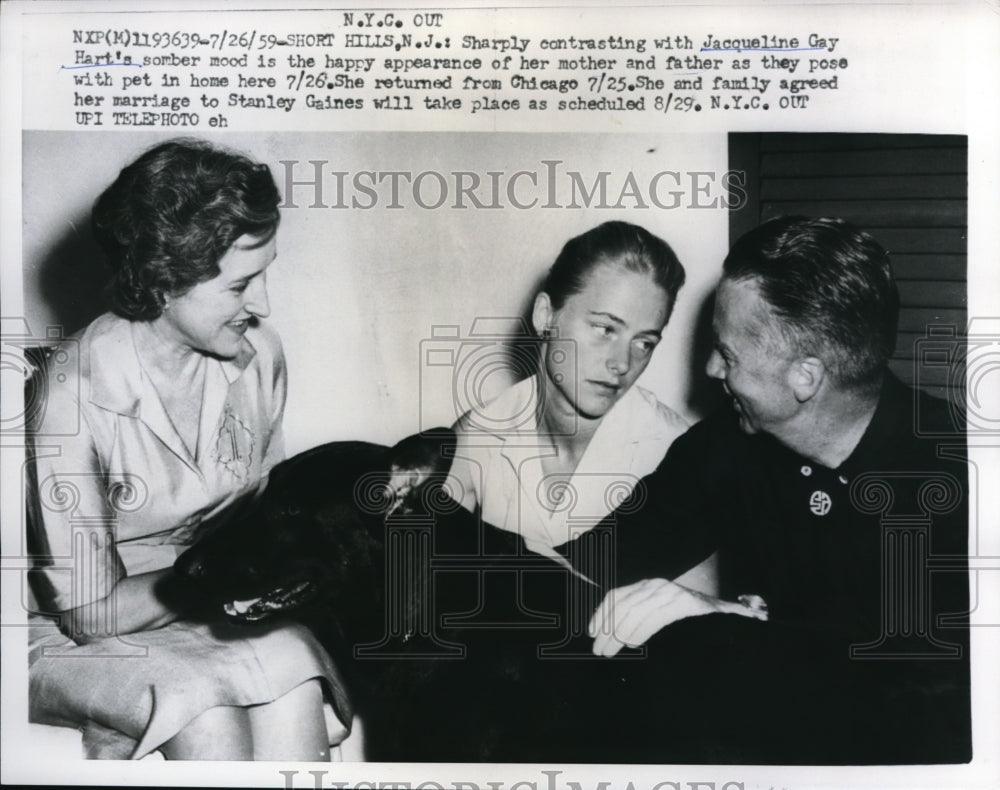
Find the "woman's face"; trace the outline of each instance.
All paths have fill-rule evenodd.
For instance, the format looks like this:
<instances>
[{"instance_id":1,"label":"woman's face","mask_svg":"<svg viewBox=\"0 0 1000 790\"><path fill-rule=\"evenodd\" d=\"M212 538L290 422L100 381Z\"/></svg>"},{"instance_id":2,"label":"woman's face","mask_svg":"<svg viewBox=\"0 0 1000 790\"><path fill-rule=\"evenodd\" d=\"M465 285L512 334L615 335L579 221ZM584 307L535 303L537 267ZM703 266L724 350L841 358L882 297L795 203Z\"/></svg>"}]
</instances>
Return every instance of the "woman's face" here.
<instances>
[{"instance_id":1,"label":"woman's face","mask_svg":"<svg viewBox=\"0 0 1000 790\"><path fill-rule=\"evenodd\" d=\"M240 236L219 261L220 273L212 279L198 284L181 295L168 297L167 304L159 319L176 341L198 351L227 359L233 358L238 354L251 317L265 318L270 312L266 286L266 269L276 256L276 241L273 233L268 239L247 235Z\"/></svg>"},{"instance_id":2,"label":"woman's face","mask_svg":"<svg viewBox=\"0 0 1000 790\"><path fill-rule=\"evenodd\" d=\"M569 296L559 310L553 310L547 294L541 293L536 300L533 318L538 332L548 328L553 338L545 344L544 362L547 381L543 390L547 398L545 408L571 409L586 418L601 418L632 385L648 364L668 318L670 303L667 292L655 283L649 274L629 271L614 264L602 264L591 271L581 292Z\"/></svg>"}]
</instances>

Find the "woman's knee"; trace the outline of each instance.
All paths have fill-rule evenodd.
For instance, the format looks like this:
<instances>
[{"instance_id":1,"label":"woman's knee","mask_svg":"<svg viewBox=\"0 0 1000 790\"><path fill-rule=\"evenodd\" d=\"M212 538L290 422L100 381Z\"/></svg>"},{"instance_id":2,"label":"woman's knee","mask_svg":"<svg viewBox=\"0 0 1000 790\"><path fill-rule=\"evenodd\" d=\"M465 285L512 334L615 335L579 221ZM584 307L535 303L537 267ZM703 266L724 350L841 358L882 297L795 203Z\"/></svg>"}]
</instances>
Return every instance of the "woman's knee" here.
<instances>
[{"instance_id":1,"label":"woman's knee","mask_svg":"<svg viewBox=\"0 0 1000 790\"><path fill-rule=\"evenodd\" d=\"M168 759L198 760L252 760L254 752L252 731L247 710L239 707L220 706L207 709L160 748Z\"/></svg>"},{"instance_id":2,"label":"woman's knee","mask_svg":"<svg viewBox=\"0 0 1000 790\"><path fill-rule=\"evenodd\" d=\"M270 703L248 709L253 733L255 759L323 761L330 760L329 740L323 708L323 691L319 679L313 678L295 687L282 696Z\"/></svg>"}]
</instances>

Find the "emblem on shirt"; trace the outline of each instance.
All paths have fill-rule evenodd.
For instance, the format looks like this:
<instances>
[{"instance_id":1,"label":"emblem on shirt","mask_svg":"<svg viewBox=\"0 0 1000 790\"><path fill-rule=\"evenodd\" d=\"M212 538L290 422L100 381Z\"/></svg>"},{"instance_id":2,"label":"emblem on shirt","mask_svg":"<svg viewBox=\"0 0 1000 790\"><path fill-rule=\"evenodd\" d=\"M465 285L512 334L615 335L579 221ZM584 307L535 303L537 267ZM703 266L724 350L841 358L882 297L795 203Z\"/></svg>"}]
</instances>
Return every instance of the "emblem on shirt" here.
<instances>
[{"instance_id":1,"label":"emblem on shirt","mask_svg":"<svg viewBox=\"0 0 1000 790\"><path fill-rule=\"evenodd\" d=\"M215 444L214 455L215 462L226 469L242 482L246 482L249 476L254 446L254 435L243 421L232 412L231 408L227 404Z\"/></svg>"},{"instance_id":2,"label":"emblem on shirt","mask_svg":"<svg viewBox=\"0 0 1000 790\"><path fill-rule=\"evenodd\" d=\"M820 516L826 515L830 510L832 506L832 500L829 494L821 490L816 490L811 495L809 500L810 510L813 514Z\"/></svg>"}]
</instances>

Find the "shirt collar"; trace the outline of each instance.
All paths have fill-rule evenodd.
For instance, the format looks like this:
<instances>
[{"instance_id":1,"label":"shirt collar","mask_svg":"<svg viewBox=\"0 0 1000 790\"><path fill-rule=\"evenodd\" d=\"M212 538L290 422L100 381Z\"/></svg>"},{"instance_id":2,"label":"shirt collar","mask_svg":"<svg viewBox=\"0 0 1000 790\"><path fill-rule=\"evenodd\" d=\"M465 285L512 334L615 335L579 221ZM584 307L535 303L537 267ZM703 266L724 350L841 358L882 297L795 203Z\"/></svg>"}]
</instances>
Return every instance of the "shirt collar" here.
<instances>
[{"instance_id":1,"label":"shirt collar","mask_svg":"<svg viewBox=\"0 0 1000 790\"><path fill-rule=\"evenodd\" d=\"M89 401L97 406L127 416L139 416L143 390L142 369L133 338L133 321L108 313L96 319L86 331L89 341L90 388ZM239 378L257 353L248 336L244 337L237 357L218 361L227 381L230 385Z\"/></svg>"},{"instance_id":2,"label":"shirt collar","mask_svg":"<svg viewBox=\"0 0 1000 790\"><path fill-rule=\"evenodd\" d=\"M662 443L672 437L667 428L659 418L654 407L634 384L606 414L591 440L586 455L601 457L608 453L617 458L622 444L637 444L649 442ZM502 443L501 454L509 458L509 452L516 452L514 448L538 445L538 395L540 384L537 374L519 382L492 402L483 412L488 416L499 420L501 416L517 415L516 430L500 431L496 435Z\"/></svg>"},{"instance_id":3,"label":"shirt collar","mask_svg":"<svg viewBox=\"0 0 1000 790\"><path fill-rule=\"evenodd\" d=\"M887 444L898 443L900 437L911 434L916 428L912 424L914 390L907 387L894 376L888 372L883 380L876 409L869 424L855 448L837 470L846 473L864 470L872 459L880 456Z\"/></svg>"},{"instance_id":4,"label":"shirt collar","mask_svg":"<svg viewBox=\"0 0 1000 790\"><path fill-rule=\"evenodd\" d=\"M898 444L901 435L908 435L913 429L908 425L903 431L903 422L912 421L913 410L912 399L915 393L891 374L887 373L883 379L876 408L870 421L857 444L846 459L832 471L850 478L870 468L873 460L883 457L886 447ZM766 433L744 434L740 428L739 433L748 443L768 450L773 456L791 465L817 466L817 462L812 461L795 449L785 444L771 434ZM738 416L734 411L726 417L738 423Z\"/></svg>"}]
</instances>

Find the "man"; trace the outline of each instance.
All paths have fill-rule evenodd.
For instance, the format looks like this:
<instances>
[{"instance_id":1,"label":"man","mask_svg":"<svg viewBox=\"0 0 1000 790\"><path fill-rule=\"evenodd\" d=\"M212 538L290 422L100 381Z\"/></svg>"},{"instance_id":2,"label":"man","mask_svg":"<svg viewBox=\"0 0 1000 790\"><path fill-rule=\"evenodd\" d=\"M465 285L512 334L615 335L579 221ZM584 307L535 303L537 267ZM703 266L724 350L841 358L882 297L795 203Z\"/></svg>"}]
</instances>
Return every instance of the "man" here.
<instances>
[{"instance_id":1,"label":"man","mask_svg":"<svg viewBox=\"0 0 1000 790\"><path fill-rule=\"evenodd\" d=\"M839 220L792 217L768 222L738 240L726 259L713 317L715 344L706 372L722 382L733 408L707 418L675 442L661 466L604 526L615 536L617 575L589 624L596 655L613 656L625 646L646 645L647 661L621 675L621 710L680 718L685 724L656 730L664 743L683 744L665 756L693 761L865 763L962 762L970 758L967 615L967 482L963 435L954 429L950 405L906 388L886 370L895 342L898 299L886 252L868 235ZM678 568L718 550L720 597L696 592L669 581ZM581 543L567 552L575 563L588 551ZM952 427L950 445L933 438Z\"/></svg>"}]
</instances>

